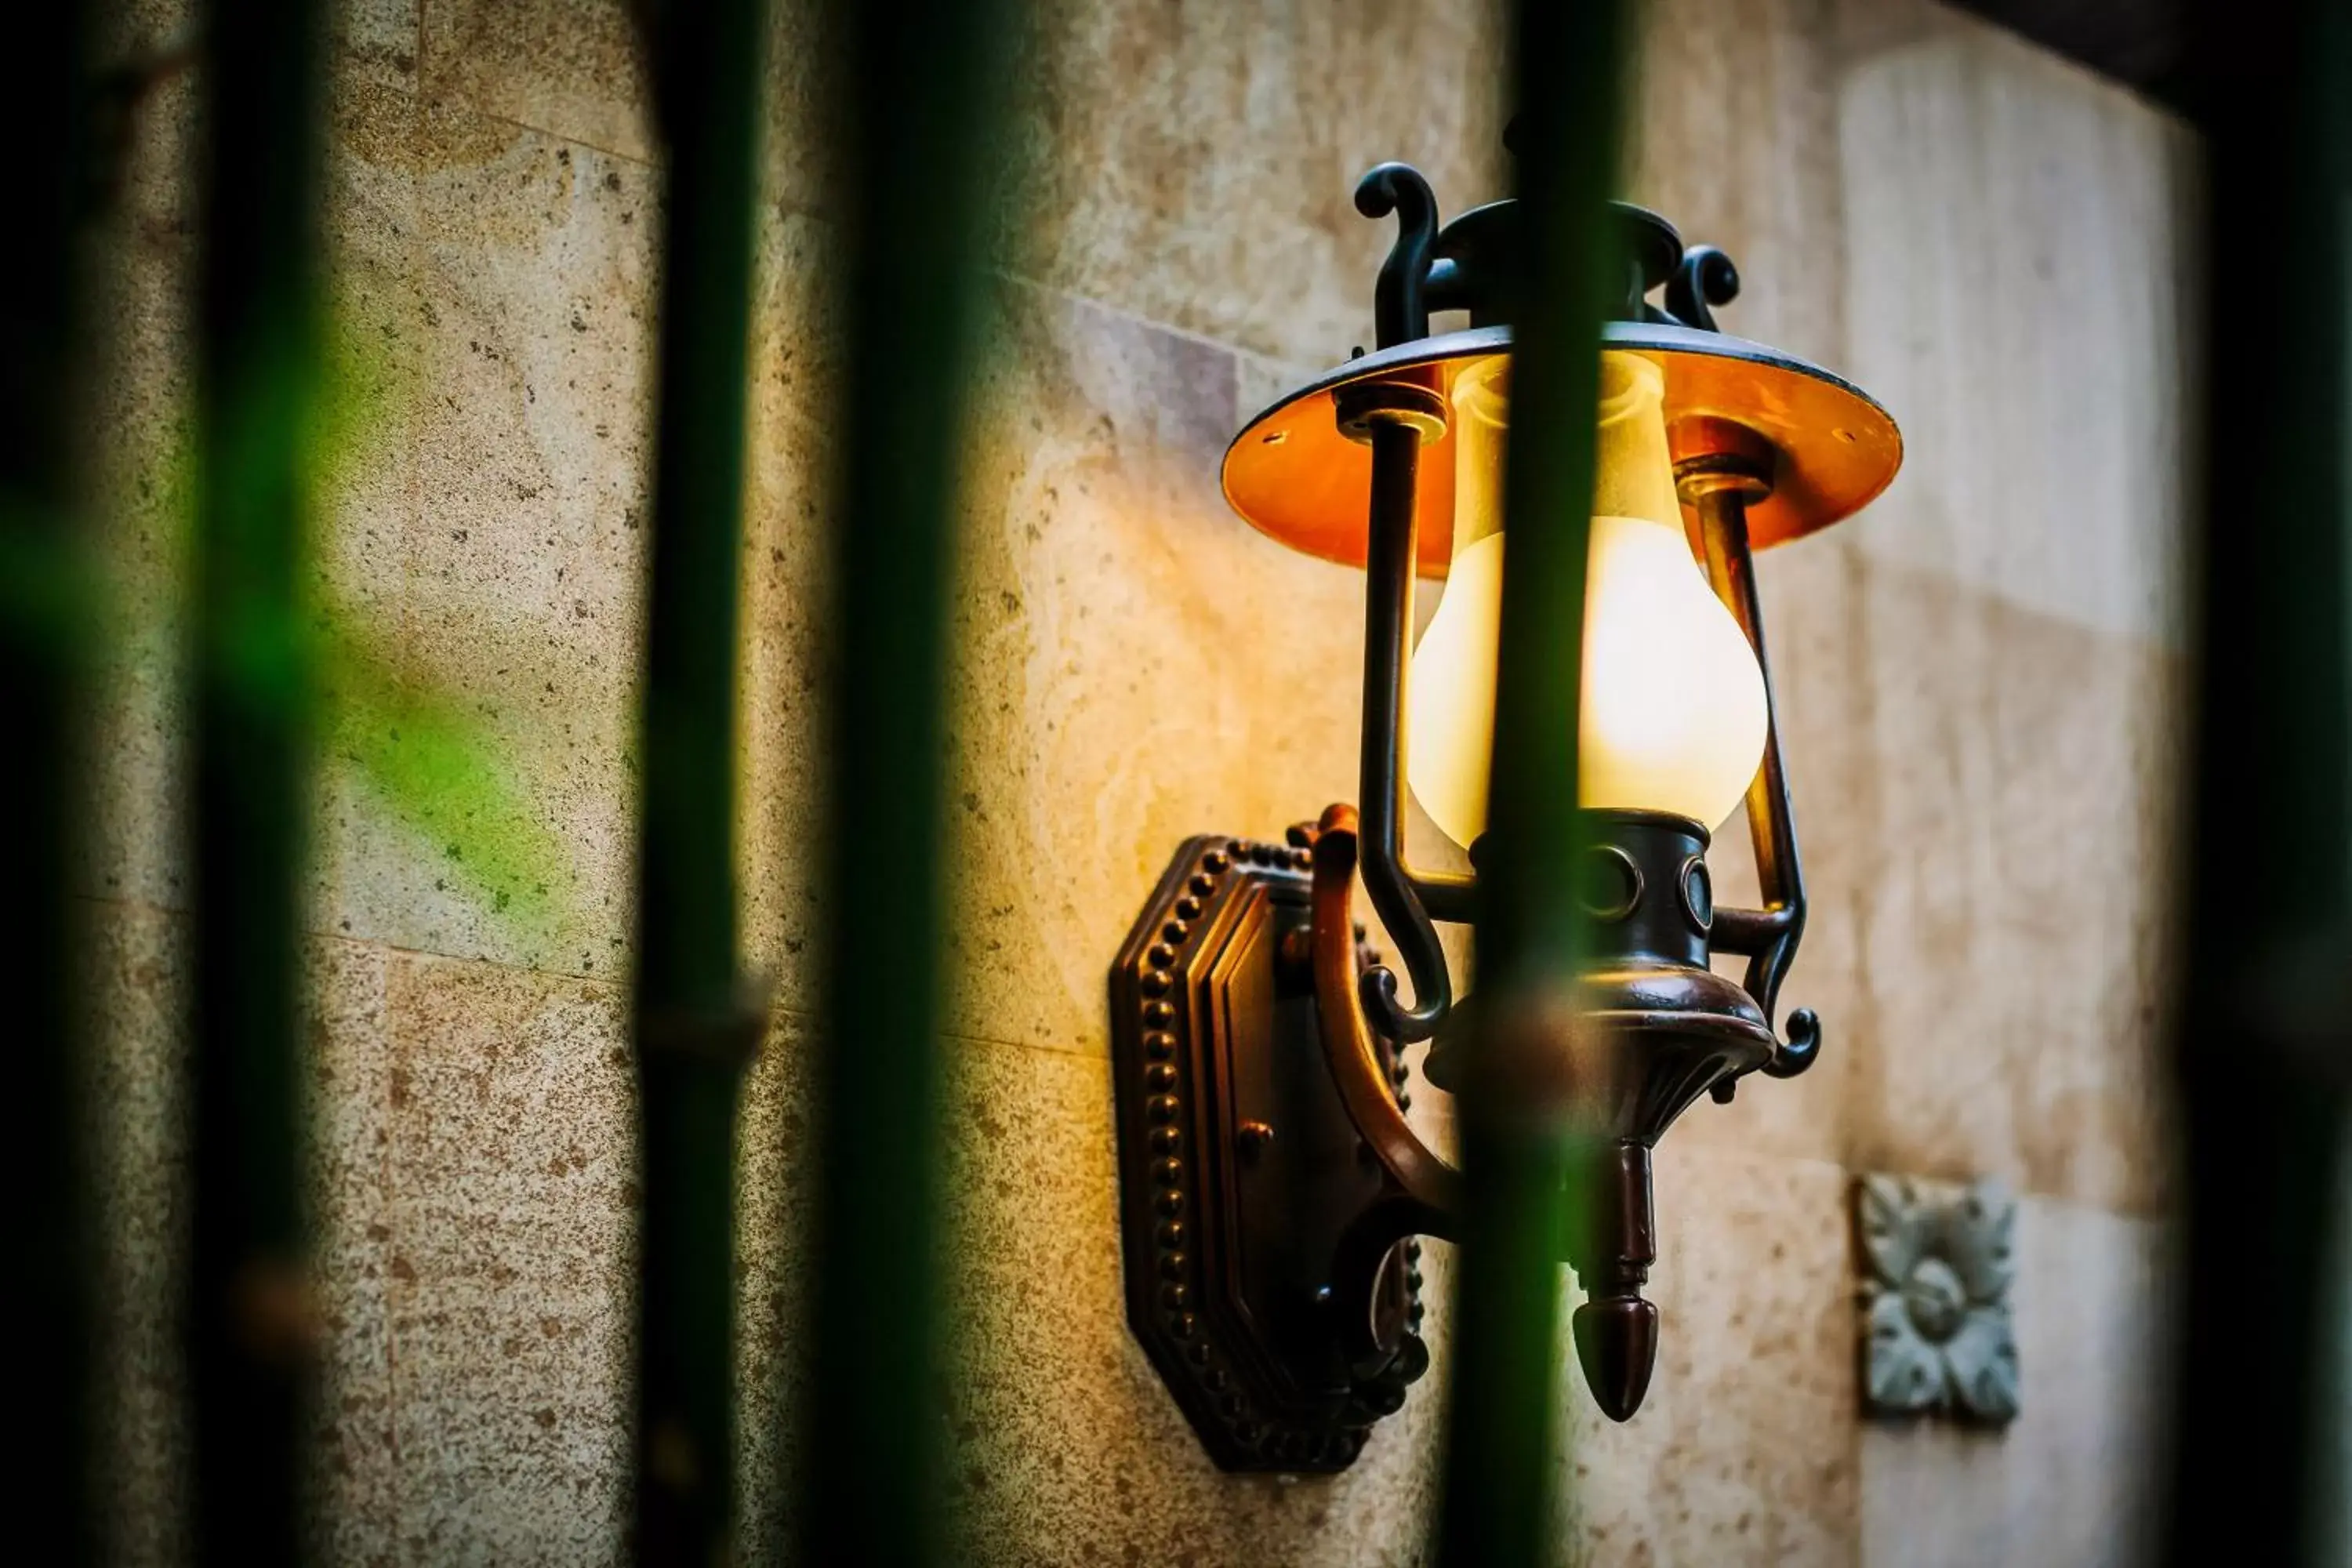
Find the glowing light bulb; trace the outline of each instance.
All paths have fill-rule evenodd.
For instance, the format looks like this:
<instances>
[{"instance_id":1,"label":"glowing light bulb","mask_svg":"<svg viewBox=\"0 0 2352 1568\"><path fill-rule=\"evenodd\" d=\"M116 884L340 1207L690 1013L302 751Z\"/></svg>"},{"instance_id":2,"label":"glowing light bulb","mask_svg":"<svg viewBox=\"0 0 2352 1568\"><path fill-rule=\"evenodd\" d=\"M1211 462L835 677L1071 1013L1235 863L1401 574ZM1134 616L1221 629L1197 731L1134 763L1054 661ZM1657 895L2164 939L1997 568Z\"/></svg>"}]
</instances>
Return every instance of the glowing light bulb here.
<instances>
[{"instance_id":1,"label":"glowing light bulb","mask_svg":"<svg viewBox=\"0 0 2352 1568\"><path fill-rule=\"evenodd\" d=\"M1685 540L1665 439L1660 368L1638 355L1604 353L1595 508L1590 541L1580 728L1580 803L1586 807L1664 811L1715 829L1739 804L1760 760L1769 718L1761 670L1739 626L1708 587ZM1412 791L1439 829L1466 847L1486 830L1505 536L1499 531L1501 456L1507 424L1507 363L1496 358L1465 371L1455 385L1456 493L1455 552L1444 595L1412 661L1406 770Z\"/></svg>"},{"instance_id":2,"label":"glowing light bulb","mask_svg":"<svg viewBox=\"0 0 2352 1568\"><path fill-rule=\"evenodd\" d=\"M1484 831L1486 820L1502 576L1503 534L1492 532L1454 554L1440 605L1420 640L1410 668L1406 733L1406 772L1412 793L1439 830L1466 847Z\"/></svg>"}]
</instances>

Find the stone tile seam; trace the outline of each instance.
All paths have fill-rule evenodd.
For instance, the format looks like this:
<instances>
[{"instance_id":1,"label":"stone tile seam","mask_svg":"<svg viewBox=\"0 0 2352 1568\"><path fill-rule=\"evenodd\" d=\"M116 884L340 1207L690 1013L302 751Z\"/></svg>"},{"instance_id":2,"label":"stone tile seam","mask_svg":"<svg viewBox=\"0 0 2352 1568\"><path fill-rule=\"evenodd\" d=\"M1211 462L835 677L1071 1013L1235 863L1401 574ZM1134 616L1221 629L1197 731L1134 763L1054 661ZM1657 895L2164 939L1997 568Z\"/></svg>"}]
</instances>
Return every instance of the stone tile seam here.
<instances>
[{"instance_id":1,"label":"stone tile seam","mask_svg":"<svg viewBox=\"0 0 2352 1568\"><path fill-rule=\"evenodd\" d=\"M1941 1185L1965 1185L1973 1181L1992 1178L2001 1181L2019 1202L2079 1217L2102 1217L2162 1232L2174 1225L2173 1215L2163 1201L2152 1207L2124 1202L2102 1202L2046 1191L2019 1180L2011 1170L1987 1167L1967 1174L1955 1174L1948 1166L1910 1165L1850 1155L1836 1161L1766 1154L1753 1157L1763 1161L1827 1165L1846 1171L1850 1181L1869 1173L1893 1175Z\"/></svg>"},{"instance_id":2,"label":"stone tile seam","mask_svg":"<svg viewBox=\"0 0 2352 1568\"><path fill-rule=\"evenodd\" d=\"M2178 637L2120 629L2081 616L2027 602L1964 574L1904 561L1856 539L1854 547L1878 563L1901 567L1915 574L1972 592L2001 605L2114 639L2142 653L2184 659L2187 655ZM1237 374L1243 361L1307 378L1317 373L1250 346L1202 333L1129 310L1108 300L1035 279L1011 268L989 267L984 274L1054 298L1088 306L1110 317L1178 341L1223 352L1234 360ZM464 99L440 97L425 86L423 6L420 3L416 86L390 85L386 89L436 108L460 111L658 174L659 162L624 153L512 116L497 113ZM773 204L782 213L835 228L837 222L820 206L781 199ZM1257 410L1238 410L1241 418Z\"/></svg>"},{"instance_id":3,"label":"stone tile seam","mask_svg":"<svg viewBox=\"0 0 2352 1568\"><path fill-rule=\"evenodd\" d=\"M608 998L625 994L627 982L513 963L491 958L403 946L386 941L331 932L304 931L304 940L330 942L352 951L373 950L380 956L437 965L465 965L582 985ZM1076 1047L993 1036L956 1027L940 1027L933 1032L942 1042L1009 1049L1080 1062L1108 1063L1111 1055L1106 1038L1098 1047ZM2164 1213L2128 1204L2094 1203L2017 1183L2012 1186L2018 1196L2084 1215L2098 1215L2161 1227L2166 1222ZM1848 1159L1834 1160L1740 1151L1721 1143L1690 1147L1746 1161L1844 1171L1850 1178L1882 1167ZM79 903L139 912L172 921L188 919L187 910L130 900L77 895ZM770 1024L810 1030L823 1027L822 1014L804 1006L782 1004L769 1008Z\"/></svg>"},{"instance_id":4,"label":"stone tile seam","mask_svg":"<svg viewBox=\"0 0 2352 1568\"><path fill-rule=\"evenodd\" d=\"M1910 1169L1847 1158L1833 1159L1750 1151L1726 1144L1695 1145L1677 1151L1671 1131L1661 1143L1657 1157L1662 1166L1672 1162L1679 1152L1705 1158L1728 1158L1748 1165L1825 1173L1841 1173L1849 1185L1865 1174L1889 1174L1913 1177L1925 1182L1961 1185L1970 1179L1923 1169ZM2173 1223L2164 1212L2091 1201L2044 1192L2015 1181L2006 1173L1985 1171L1977 1175L1997 1175L2009 1184L2011 1194L2021 1202L2080 1218L2100 1217L2126 1223L2160 1234Z\"/></svg>"},{"instance_id":5,"label":"stone tile seam","mask_svg":"<svg viewBox=\"0 0 2352 1568\"><path fill-rule=\"evenodd\" d=\"M466 965L572 983L607 994L625 991L625 982L520 965L483 957L404 947L381 940L332 933L305 932L306 940L326 941L349 949L374 949L382 955L436 964ZM1106 1044L1102 1049L1079 1049L952 1028L933 1031L941 1041L1015 1050L1076 1061L1108 1062L1110 1054ZM2165 1215L2129 1205L2092 1203L2018 1184L2013 1189L2019 1197L2087 1216L2096 1215L2162 1228L2168 1222ZM1725 1145L1691 1145L1692 1150L1755 1163L1842 1171L1851 1178L1882 1167L1854 1162L1742 1151ZM185 918L187 911L139 900L79 895L78 901L173 919ZM781 1004L770 1008L770 1022L809 1029L822 1027L822 1015L806 1007Z\"/></svg>"},{"instance_id":6,"label":"stone tile seam","mask_svg":"<svg viewBox=\"0 0 2352 1568\"><path fill-rule=\"evenodd\" d=\"M2084 1219L2095 1218L2118 1222L2159 1238L2175 1228L2175 1219L2162 1212L2150 1212L2044 1194L2020 1187L2013 1193L2021 1204L2031 1204L2040 1209L2066 1217Z\"/></svg>"},{"instance_id":7,"label":"stone tile seam","mask_svg":"<svg viewBox=\"0 0 2352 1568\"><path fill-rule=\"evenodd\" d=\"M2137 87L2105 75L1996 24L1963 15L1929 23L1915 35L1871 45L1843 38L1832 40L1829 56L1836 86L1843 89L1844 78L1884 56L1927 43L1958 43L1970 58L1981 53L2008 57L2000 64L2023 66L2065 81L2071 93L2130 108L2179 134L2194 135L2193 130L2180 115Z\"/></svg>"},{"instance_id":8,"label":"stone tile seam","mask_svg":"<svg viewBox=\"0 0 2352 1568\"><path fill-rule=\"evenodd\" d=\"M984 275L1058 299L1087 306L1110 317L1178 341L1225 353L1233 358L1297 376L1302 382L1318 373L1314 369L1237 342L1202 333L1135 312L1107 300L1045 282L1008 268L993 266L983 268ZM442 97L422 84L425 73L420 45L418 85L388 85L384 89L413 100L417 105L473 115L480 120L522 131L561 145L595 153L657 175L661 161L618 151L529 121L497 112L462 98ZM838 219L820 205L778 198L770 204L782 214L838 230Z\"/></svg>"},{"instance_id":9,"label":"stone tile seam","mask_svg":"<svg viewBox=\"0 0 2352 1568\"><path fill-rule=\"evenodd\" d=\"M492 958L404 946L383 939L305 930L303 940L332 943L341 948L437 966L467 966L578 984L599 992L618 994L626 992L627 982L510 963ZM1109 1050L1079 1050L941 1027L933 1032L941 1041L1034 1052L1055 1058L1108 1061ZM173 922L190 919L186 909L151 904L142 900L78 895L78 901L88 905L142 913ZM772 1024L793 1026L804 1029L821 1029L824 1020L821 1013L802 1005L772 1005L766 1014Z\"/></svg>"},{"instance_id":10,"label":"stone tile seam","mask_svg":"<svg viewBox=\"0 0 2352 1568\"><path fill-rule=\"evenodd\" d=\"M1853 545L1874 563L1967 592L2003 607L2098 636L2144 657L2185 660L2188 655L2177 637L2116 627L2088 616L2023 600L1969 574L1909 561L1857 535ZM990 265L983 275L1051 299L1083 306L1106 317L1172 341L1222 353L1233 363L1236 383L1236 419L1248 417L1258 410L1239 408L1239 374L1244 363L1307 380L1318 372L1237 342L1213 336L1139 313L1106 299L1041 280L1012 268ZM421 86L387 89L434 107L466 113L658 174L660 162L626 153L508 115L499 114L462 99L439 97ZM779 213L837 231L838 221L820 205L778 199L771 204ZM417 77L424 76L421 55Z\"/></svg>"},{"instance_id":11,"label":"stone tile seam","mask_svg":"<svg viewBox=\"0 0 2352 1568\"><path fill-rule=\"evenodd\" d=\"M405 946L384 939L305 929L300 934L305 942L329 942L352 951L373 951L382 958L406 960L426 964L467 966L578 984L606 994L625 994L627 981L519 963L475 954ZM938 1028L933 1033L943 1041L1033 1051L1054 1057L1108 1061L1110 1056L1107 1041L1100 1049L1077 1049L1002 1037L954 1028ZM146 915L172 922L184 922L194 918L189 908L152 903L146 900L85 893L73 895L78 904ZM813 1029L823 1026L822 1013L806 1006L785 1003L772 1005L767 1013L770 1020Z\"/></svg>"},{"instance_id":12,"label":"stone tile seam","mask_svg":"<svg viewBox=\"0 0 2352 1568\"><path fill-rule=\"evenodd\" d=\"M2084 633L2122 651L2173 667L2176 675L2191 673L2195 654L2184 642L2186 631L2153 632L2127 628L2042 603L2031 602L1989 582L1980 574L1919 562L1891 547L1873 543L1867 530L1870 511L1868 507L1839 524L1832 541L1843 543L1873 569L1916 584L1926 583L2063 629ZM2184 517L2184 527L2194 527L2194 517Z\"/></svg>"},{"instance_id":13,"label":"stone tile seam","mask_svg":"<svg viewBox=\"0 0 2352 1568\"><path fill-rule=\"evenodd\" d=\"M394 1297L401 1289L401 1280L386 1268L383 1281L383 1310L380 1336L383 1351L385 1417L383 1435L392 1465L398 1473L399 1425L394 1414L401 1406L401 1365ZM190 917L187 910L141 900L76 894L72 900L81 906L140 914L171 922L184 922ZM382 1154L376 1179L382 1194L383 1216L387 1223L401 1208L394 1183L399 1168L395 1132ZM387 957L387 944L340 934L303 931L303 941L320 941L357 953L373 948L378 958ZM377 1020L388 1048L392 1010L386 995ZM173 1009L174 1018L182 1016L182 1009Z\"/></svg>"},{"instance_id":14,"label":"stone tile seam","mask_svg":"<svg viewBox=\"0 0 2352 1568\"><path fill-rule=\"evenodd\" d=\"M1321 373L1318 370L1250 347L1143 315L1109 300L1038 279L1013 268L992 266L984 269L989 276L1051 298L1082 305L1115 321L1135 326L1171 340L1223 353L1234 360L1238 367L1244 362L1295 376L1302 383ZM800 216L830 225L831 221L820 212L793 208Z\"/></svg>"},{"instance_id":15,"label":"stone tile seam","mask_svg":"<svg viewBox=\"0 0 2352 1568\"><path fill-rule=\"evenodd\" d=\"M415 63L411 78L421 88L427 76L427 67L425 47L428 32L426 15L429 0L415 0L413 10L413 25L415 32L412 58Z\"/></svg>"},{"instance_id":16,"label":"stone tile seam","mask_svg":"<svg viewBox=\"0 0 2352 1568\"><path fill-rule=\"evenodd\" d=\"M462 113L488 122L522 131L560 145L591 153L651 173L659 173L659 161L609 148L577 136L494 111L463 97L445 96L427 86L421 38L417 52L417 68L407 82L375 81L371 84L384 92L410 100L412 107ZM364 64L362 57L348 52L341 64L346 66Z\"/></svg>"}]
</instances>

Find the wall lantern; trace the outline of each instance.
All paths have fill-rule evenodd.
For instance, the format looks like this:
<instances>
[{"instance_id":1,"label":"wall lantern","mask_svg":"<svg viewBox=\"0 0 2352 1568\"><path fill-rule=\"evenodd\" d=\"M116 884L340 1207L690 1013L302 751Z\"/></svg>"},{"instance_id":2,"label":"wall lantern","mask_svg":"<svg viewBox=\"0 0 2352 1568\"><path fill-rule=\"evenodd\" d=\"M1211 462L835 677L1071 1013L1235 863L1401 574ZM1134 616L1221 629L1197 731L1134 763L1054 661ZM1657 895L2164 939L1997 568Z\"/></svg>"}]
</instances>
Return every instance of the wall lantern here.
<instances>
[{"instance_id":1,"label":"wall lantern","mask_svg":"<svg viewBox=\"0 0 2352 1568\"><path fill-rule=\"evenodd\" d=\"M1279 845L1217 836L1186 841L1134 927L1110 976L1126 1271L1131 1327L1213 1457L1227 1469L1343 1469L1424 1368L1417 1237L1455 1234L1460 1178L1407 1124L1403 1047L1432 1040L1424 1076L1447 1089L1458 1075L1459 1015L1433 921L1473 919L1475 877L1414 869L1402 842L1406 788L1476 865L1484 820L1503 557L1501 476L1510 411L1514 202L1476 207L1441 227L1427 182L1396 163L1364 176L1356 206L1401 226L1375 288L1377 347L1286 395L1241 430L1223 466L1225 496L1248 522L1291 546L1368 571L1360 809L1336 805ZM1852 384L1793 356L1717 331L1712 311L1738 292L1733 263L1645 210L1618 205L1627 289L1604 332L1580 739L1593 951L1580 1011L1558 1047L1559 1112L1608 1135L1591 1233L1566 1257L1588 1299L1573 1315L1578 1356L1598 1404L1621 1422L1641 1404L1656 1356L1658 1312L1640 1293L1654 1255L1651 1148L1702 1093L1727 1102L1741 1076L1794 1077L1819 1053L1819 1023L1801 1010L1775 1035L1775 1001L1804 927L1805 901L1750 554L1848 517L1885 488L1901 462L1900 436L1885 411ZM1705 857L1713 830L1744 801L1765 908L1717 907ZM1358 873L1412 982L1410 1007L1352 919ZM1417 575L1445 578L1444 596L1407 665ZM1430 312L1466 310L1468 328L1431 336ZM1712 972L1716 953L1747 959L1744 985Z\"/></svg>"}]
</instances>

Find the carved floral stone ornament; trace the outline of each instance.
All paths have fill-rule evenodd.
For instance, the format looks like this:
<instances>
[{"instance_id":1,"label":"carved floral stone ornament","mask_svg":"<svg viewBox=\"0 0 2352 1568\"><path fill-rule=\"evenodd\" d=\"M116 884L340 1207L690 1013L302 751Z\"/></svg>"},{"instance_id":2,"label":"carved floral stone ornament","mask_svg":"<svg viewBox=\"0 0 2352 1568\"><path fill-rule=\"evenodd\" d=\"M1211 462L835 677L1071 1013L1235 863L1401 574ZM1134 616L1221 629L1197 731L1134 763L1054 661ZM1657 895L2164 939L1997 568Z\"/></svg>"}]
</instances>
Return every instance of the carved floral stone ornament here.
<instances>
[{"instance_id":1,"label":"carved floral stone ornament","mask_svg":"<svg viewBox=\"0 0 2352 1568\"><path fill-rule=\"evenodd\" d=\"M2014 1198L1998 1182L1983 1181L1964 1188L1937 1187L1893 1175L1868 1174L1855 1187L1856 1218L1865 1270L1862 1289L1864 1406L1870 1414L1896 1415L1939 1412L1979 1422L2004 1425L2019 1413L2019 1370L2009 1296L2013 1272L2011 1238L2017 1209Z\"/></svg>"}]
</instances>

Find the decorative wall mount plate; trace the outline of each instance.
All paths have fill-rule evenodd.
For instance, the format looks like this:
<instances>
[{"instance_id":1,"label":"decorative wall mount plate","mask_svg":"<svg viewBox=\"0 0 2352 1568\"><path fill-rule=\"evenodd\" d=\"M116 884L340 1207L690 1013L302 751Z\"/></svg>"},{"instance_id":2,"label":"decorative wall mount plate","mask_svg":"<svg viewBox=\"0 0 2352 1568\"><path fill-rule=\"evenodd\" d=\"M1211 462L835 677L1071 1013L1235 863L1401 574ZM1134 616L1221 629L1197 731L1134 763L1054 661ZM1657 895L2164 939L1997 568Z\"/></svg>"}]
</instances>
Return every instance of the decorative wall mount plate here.
<instances>
[{"instance_id":1,"label":"decorative wall mount plate","mask_svg":"<svg viewBox=\"0 0 2352 1568\"><path fill-rule=\"evenodd\" d=\"M1380 1165L1368 1157L1327 1062L1307 946L1312 922L1310 857L1300 834L1290 845L1200 836L1182 845L1122 948L1111 975L1114 1071L1118 1074L1122 1232L1130 1327L1216 1463L1225 1469L1328 1474L1355 1460L1374 1421L1397 1410L1429 1361L1419 1334L1420 1242L1382 1233L1351 1269L1344 1243L1380 1217L1386 1191ZM1375 1042L1382 1090L1399 1105L1410 1104L1391 1042ZM1371 961L1357 927L1359 964Z\"/></svg>"},{"instance_id":2,"label":"decorative wall mount plate","mask_svg":"<svg viewBox=\"0 0 2352 1568\"><path fill-rule=\"evenodd\" d=\"M1866 1174L1856 1180L1853 1202L1861 1262L1862 1387L1865 1413L1880 1415L1942 1415L1976 1424L2002 1425L2016 1417L2020 1407L2019 1366L2009 1294L2014 1273L2011 1241L2018 1205L2003 1185L1990 1179L1962 1186L1885 1174Z\"/></svg>"}]
</instances>

